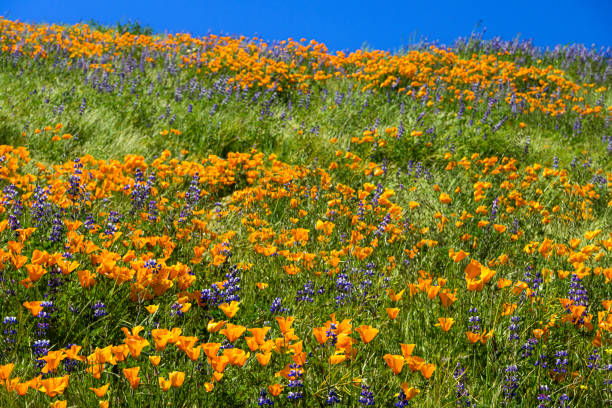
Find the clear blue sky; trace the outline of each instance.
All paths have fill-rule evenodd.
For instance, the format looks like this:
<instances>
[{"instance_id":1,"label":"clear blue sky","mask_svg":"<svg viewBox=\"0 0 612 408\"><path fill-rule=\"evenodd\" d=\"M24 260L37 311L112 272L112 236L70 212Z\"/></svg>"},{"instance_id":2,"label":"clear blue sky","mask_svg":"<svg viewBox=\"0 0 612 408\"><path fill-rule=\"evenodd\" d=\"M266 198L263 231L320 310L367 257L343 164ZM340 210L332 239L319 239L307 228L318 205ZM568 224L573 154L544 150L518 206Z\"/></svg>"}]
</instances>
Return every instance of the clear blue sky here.
<instances>
[{"instance_id":1,"label":"clear blue sky","mask_svg":"<svg viewBox=\"0 0 612 408\"><path fill-rule=\"evenodd\" d=\"M151 26L156 32L186 32L196 35L204 35L208 33L225 34L257 35L268 40L282 40L290 37L312 39L325 43L330 50L353 50L367 43L369 47L393 51L423 37L448 45L459 36L468 37L480 20L487 29L485 39L497 36L510 40L520 34L521 38L532 38L535 44L540 46L574 43L602 46L612 46L612 0L502 1L405 1L283 0L224 0L213 1L203 0L145 0L0 0L0 13L8 18L27 22L74 23L91 19L108 24L132 21Z\"/></svg>"}]
</instances>

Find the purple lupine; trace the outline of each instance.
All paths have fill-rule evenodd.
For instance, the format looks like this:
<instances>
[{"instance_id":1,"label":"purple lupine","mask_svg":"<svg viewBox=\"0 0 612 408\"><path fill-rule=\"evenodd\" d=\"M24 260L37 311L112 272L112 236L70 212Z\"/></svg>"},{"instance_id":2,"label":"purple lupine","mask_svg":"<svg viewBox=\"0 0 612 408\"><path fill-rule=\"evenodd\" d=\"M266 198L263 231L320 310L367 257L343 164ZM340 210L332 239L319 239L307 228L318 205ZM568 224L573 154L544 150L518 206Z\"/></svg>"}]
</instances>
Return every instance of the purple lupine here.
<instances>
[{"instance_id":1,"label":"purple lupine","mask_svg":"<svg viewBox=\"0 0 612 408\"><path fill-rule=\"evenodd\" d=\"M272 406L274 405L274 401L272 399L268 398L267 393L265 388L261 388L257 404L261 407L266 406Z\"/></svg>"},{"instance_id":2,"label":"purple lupine","mask_svg":"<svg viewBox=\"0 0 612 408\"><path fill-rule=\"evenodd\" d=\"M336 305L340 304L344 305L345 301L351 298L353 288L353 284L350 280L348 275L345 273L339 273L336 277L336 282L335 286L338 293L335 298L336 300Z\"/></svg>"},{"instance_id":3,"label":"purple lupine","mask_svg":"<svg viewBox=\"0 0 612 408\"><path fill-rule=\"evenodd\" d=\"M518 332L520 328L519 324L520 320L520 316L514 316L514 314L511 318L511 323L509 327L510 334L509 336L509 340L511 341L520 339L519 338Z\"/></svg>"},{"instance_id":4,"label":"purple lupine","mask_svg":"<svg viewBox=\"0 0 612 408\"><path fill-rule=\"evenodd\" d=\"M32 217L34 220L36 227L40 227L49 222L51 218L52 212L52 205L48 198L49 191L49 187L44 188L40 186L36 186L35 190L33 195L34 201L32 205Z\"/></svg>"},{"instance_id":5,"label":"purple lupine","mask_svg":"<svg viewBox=\"0 0 612 408\"><path fill-rule=\"evenodd\" d=\"M573 127L573 131L575 136L581 134L581 124L580 117L577 117L574 123Z\"/></svg>"},{"instance_id":6,"label":"purple lupine","mask_svg":"<svg viewBox=\"0 0 612 408\"><path fill-rule=\"evenodd\" d=\"M49 241L56 243L61 241L65 230L65 226L61 216L61 212L56 212L53 217L52 228L49 237Z\"/></svg>"},{"instance_id":7,"label":"purple lupine","mask_svg":"<svg viewBox=\"0 0 612 408\"><path fill-rule=\"evenodd\" d=\"M521 358L525 359L531 357L534 347L538 344L538 340L535 338L530 338L521 347Z\"/></svg>"},{"instance_id":8,"label":"purple lupine","mask_svg":"<svg viewBox=\"0 0 612 408\"><path fill-rule=\"evenodd\" d=\"M96 301L91 307L92 307L93 316L94 320L102 317L108 315L107 311L106 310L106 305L100 301Z\"/></svg>"},{"instance_id":9,"label":"purple lupine","mask_svg":"<svg viewBox=\"0 0 612 408\"><path fill-rule=\"evenodd\" d=\"M3 341L5 345L5 350L8 352L12 351L13 347L16 342L16 338L17 332L15 328L18 322L16 316L6 316L3 320Z\"/></svg>"},{"instance_id":10,"label":"purple lupine","mask_svg":"<svg viewBox=\"0 0 612 408\"><path fill-rule=\"evenodd\" d=\"M288 376L289 378L289 382L288 387L290 390L287 397L289 400L296 401L301 399L304 397L303 388L304 386L302 378L303 374L301 371L302 365L298 364L289 364L290 371Z\"/></svg>"},{"instance_id":11,"label":"purple lupine","mask_svg":"<svg viewBox=\"0 0 612 408\"><path fill-rule=\"evenodd\" d=\"M4 196L2 200L2 205L5 207L9 207L8 216L8 225L13 231L21 228L21 223L19 219L23 213L23 206L20 198L19 197L19 192L14 184L8 184L3 190Z\"/></svg>"},{"instance_id":12,"label":"purple lupine","mask_svg":"<svg viewBox=\"0 0 612 408\"><path fill-rule=\"evenodd\" d=\"M311 303L315 300L314 299L313 297L315 293L314 287L314 283L310 280L304 284L303 289L298 290L295 298L296 302L300 302L305 301Z\"/></svg>"},{"instance_id":13,"label":"purple lupine","mask_svg":"<svg viewBox=\"0 0 612 408\"><path fill-rule=\"evenodd\" d=\"M587 367L592 370L597 369L599 368L599 364L600 358L599 351L596 347L588 358L588 360Z\"/></svg>"},{"instance_id":14,"label":"purple lupine","mask_svg":"<svg viewBox=\"0 0 612 408\"><path fill-rule=\"evenodd\" d=\"M107 218L106 228L104 232L105 235L109 236L113 236L116 231L117 233L118 229L117 223L118 224L121 218L121 216L118 212L111 210Z\"/></svg>"},{"instance_id":15,"label":"purple lupine","mask_svg":"<svg viewBox=\"0 0 612 408\"><path fill-rule=\"evenodd\" d=\"M277 314L288 313L288 308L284 308L282 305L282 300L280 297L276 297L275 299L274 297L272 304L270 308L270 313L273 314Z\"/></svg>"},{"instance_id":16,"label":"purple lupine","mask_svg":"<svg viewBox=\"0 0 612 408\"><path fill-rule=\"evenodd\" d=\"M554 354L556 358L555 362L555 366L553 367L553 371L558 374L563 374L567 373L567 366L569 363L568 358L567 360L568 353L566 350L562 350Z\"/></svg>"},{"instance_id":17,"label":"purple lupine","mask_svg":"<svg viewBox=\"0 0 612 408\"><path fill-rule=\"evenodd\" d=\"M494 125L492 129L492 133L494 133L498 131L503 125L506 121L507 121L508 117L506 114L498 123Z\"/></svg>"},{"instance_id":18,"label":"purple lupine","mask_svg":"<svg viewBox=\"0 0 612 408\"><path fill-rule=\"evenodd\" d=\"M370 406L374 406L375 404L374 396L373 392L370 391L371 387L369 386L364 382L362 382L361 385L361 391L359 401L362 407Z\"/></svg>"},{"instance_id":19,"label":"purple lupine","mask_svg":"<svg viewBox=\"0 0 612 408\"><path fill-rule=\"evenodd\" d=\"M493 200L490 216L488 221L493 222L496 218L498 210L498 203L499 201L497 197Z\"/></svg>"},{"instance_id":20,"label":"purple lupine","mask_svg":"<svg viewBox=\"0 0 612 408\"><path fill-rule=\"evenodd\" d=\"M475 333L479 333L481 329L481 328L479 324L481 319L478 315L477 307L473 307L468 310L469 314L470 312L470 316L468 319L468 324L467 329L472 332Z\"/></svg>"},{"instance_id":21,"label":"purple lupine","mask_svg":"<svg viewBox=\"0 0 612 408\"><path fill-rule=\"evenodd\" d=\"M335 388L330 388L326 399L326 405L330 405L331 406L337 404L339 404L341 401L339 397Z\"/></svg>"},{"instance_id":22,"label":"purple lupine","mask_svg":"<svg viewBox=\"0 0 612 408\"><path fill-rule=\"evenodd\" d=\"M41 339L34 342L32 346L33 352L35 359L35 365L39 368L43 368L46 364L46 360L40 360L39 357L43 357L48 354L50 346L50 341L46 339Z\"/></svg>"},{"instance_id":23,"label":"purple lupine","mask_svg":"<svg viewBox=\"0 0 612 408\"><path fill-rule=\"evenodd\" d=\"M465 385L465 369L461 367L460 363L458 363L454 371L453 376L457 383L455 393L456 399L456 403L458 407L470 407L475 406L470 399L470 394Z\"/></svg>"},{"instance_id":24,"label":"purple lupine","mask_svg":"<svg viewBox=\"0 0 612 408\"><path fill-rule=\"evenodd\" d=\"M516 365L510 364L505 369L506 374L504 380L503 394L506 400L506 402L510 402L517 394L517 390L519 381L518 368Z\"/></svg>"},{"instance_id":25,"label":"purple lupine","mask_svg":"<svg viewBox=\"0 0 612 408\"><path fill-rule=\"evenodd\" d=\"M185 195L185 205L181 211L178 222L181 223L185 221L192 213L194 208L197 204L200 198L201 191L199 187L199 174L196 172L192 178L189 188Z\"/></svg>"},{"instance_id":26,"label":"purple lupine","mask_svg":"<svg viewBox=\"0 0 612 408\"><path fill-rule=\"evenodd\" d=\"M548 407L547 403L551 401L551 398L549 394L549 387L546 385L540 385L539 389L540 393L538 394L537 399L539 402L539 406L538 404L537 408L546 408Z\"/></svg>"}]
</instances>

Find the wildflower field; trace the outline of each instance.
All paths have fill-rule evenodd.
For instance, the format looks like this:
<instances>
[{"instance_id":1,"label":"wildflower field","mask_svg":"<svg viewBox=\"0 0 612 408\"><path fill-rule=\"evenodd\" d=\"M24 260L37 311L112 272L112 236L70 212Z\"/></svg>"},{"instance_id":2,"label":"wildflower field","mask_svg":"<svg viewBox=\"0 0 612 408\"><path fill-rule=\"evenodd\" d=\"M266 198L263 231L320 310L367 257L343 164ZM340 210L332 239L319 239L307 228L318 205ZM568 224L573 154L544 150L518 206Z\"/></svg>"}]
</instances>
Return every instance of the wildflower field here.
<instances>
[{"instance_id":1,"label":"wildflower field","mask_svg":"<svg viewBox=\"0 0 612 408\"><path fill-rule=\"evenodd\" d=\"M254 37L153 35L86 26L30 25L0 17L0 407L241 407L246 406L609 407L612 395L612 50L578 45L541 49L526 41L483 40L477 34L444 48L424 43L396 53L373 50L331 53L323 44L303 39L271 42Z\"/></svg>"}]
</instances>

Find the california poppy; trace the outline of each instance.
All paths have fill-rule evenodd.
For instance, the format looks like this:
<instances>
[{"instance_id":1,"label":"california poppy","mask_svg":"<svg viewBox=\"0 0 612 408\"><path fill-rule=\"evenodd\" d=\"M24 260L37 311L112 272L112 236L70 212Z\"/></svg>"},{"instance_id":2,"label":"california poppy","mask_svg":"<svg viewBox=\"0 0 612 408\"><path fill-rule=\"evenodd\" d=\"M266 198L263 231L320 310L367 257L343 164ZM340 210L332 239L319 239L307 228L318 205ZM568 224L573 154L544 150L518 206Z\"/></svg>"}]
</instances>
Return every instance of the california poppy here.
<instances>
[{"instance_id":1,"label":"california poppy","mask_svg":"<svg viewBox=\"0 0 612 408\"><path fill-rule=\"evenodd\" d=\"M403 367L405 363L405 358L401 355L384 354L383 358L389 367L395 375L397 375L401 372Z\"/></svg>"},{"instance_id":2,"label":"california poppy","mask_svg":"<svg viewBox=\"0 0 612 408\"><path fill-rule=\"evenodd\" d=\"M379 332L379 330L368 325L362 325L355 329L355 331L359 333L361 338L362 342L367 344L373 340Z\"/></svg>"},{"instance_id":3,"label":"california poppy","mask_svg":"<svg viewBox=\"0 0 612 408\"><path fill-rule=\"evenodd\" d=\"M109 387L110 383L108 383L98 388L96 388L90 387L89 389L94 392L95 395L99 398L101 398L106 394Z\"/></svg>"},{"instance_id":4,"label":"california poppy","mask_svg":"<svg viewBox=\"0 0 612 408\"><path fill-rule=\"evenodd\" d=\"M438 323L434 326L438 326L445 332L449 331L455 321L453 318L438 318Z\"/></svg>"},{"instance_id":5,"label":"california poppy","mask_svg":"<svg viewBox=\"0 0 612 408\"><path fill-rule=\"evenodd\" d=\"M129 368L125 368L122 370L125 376L128 380L132 389L137 389L139 385L140 381L140 378L138 377L138 373L141 367L137 366L135 367Z\"/></svg>"}]
</instances>

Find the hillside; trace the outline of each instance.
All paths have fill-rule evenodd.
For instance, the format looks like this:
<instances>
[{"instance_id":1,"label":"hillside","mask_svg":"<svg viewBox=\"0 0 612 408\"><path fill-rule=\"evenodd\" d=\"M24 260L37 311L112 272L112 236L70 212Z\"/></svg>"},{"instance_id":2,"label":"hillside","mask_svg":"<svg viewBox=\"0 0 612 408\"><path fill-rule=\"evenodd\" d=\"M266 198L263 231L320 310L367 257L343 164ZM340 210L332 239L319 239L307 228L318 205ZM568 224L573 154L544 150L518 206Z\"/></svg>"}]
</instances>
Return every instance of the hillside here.
<instances>
[{"instance_id":1,"label":"hillside","mask_svg":"<svg viewBox=\"0 0 612 408\"><path fill-rule=\"evenodd\" d=\"M423 44L397 54L376 50L331 53L322 44L302 39L273 42L246 37L136 34L86 26L31 25L0 18L0 272L2 334L0 407L42 406L345 406L602 406L611 400L612 281L612 50L572 45L543 50L525 41L459 39L450 49Z\"/></svg>"}]
</instances>

